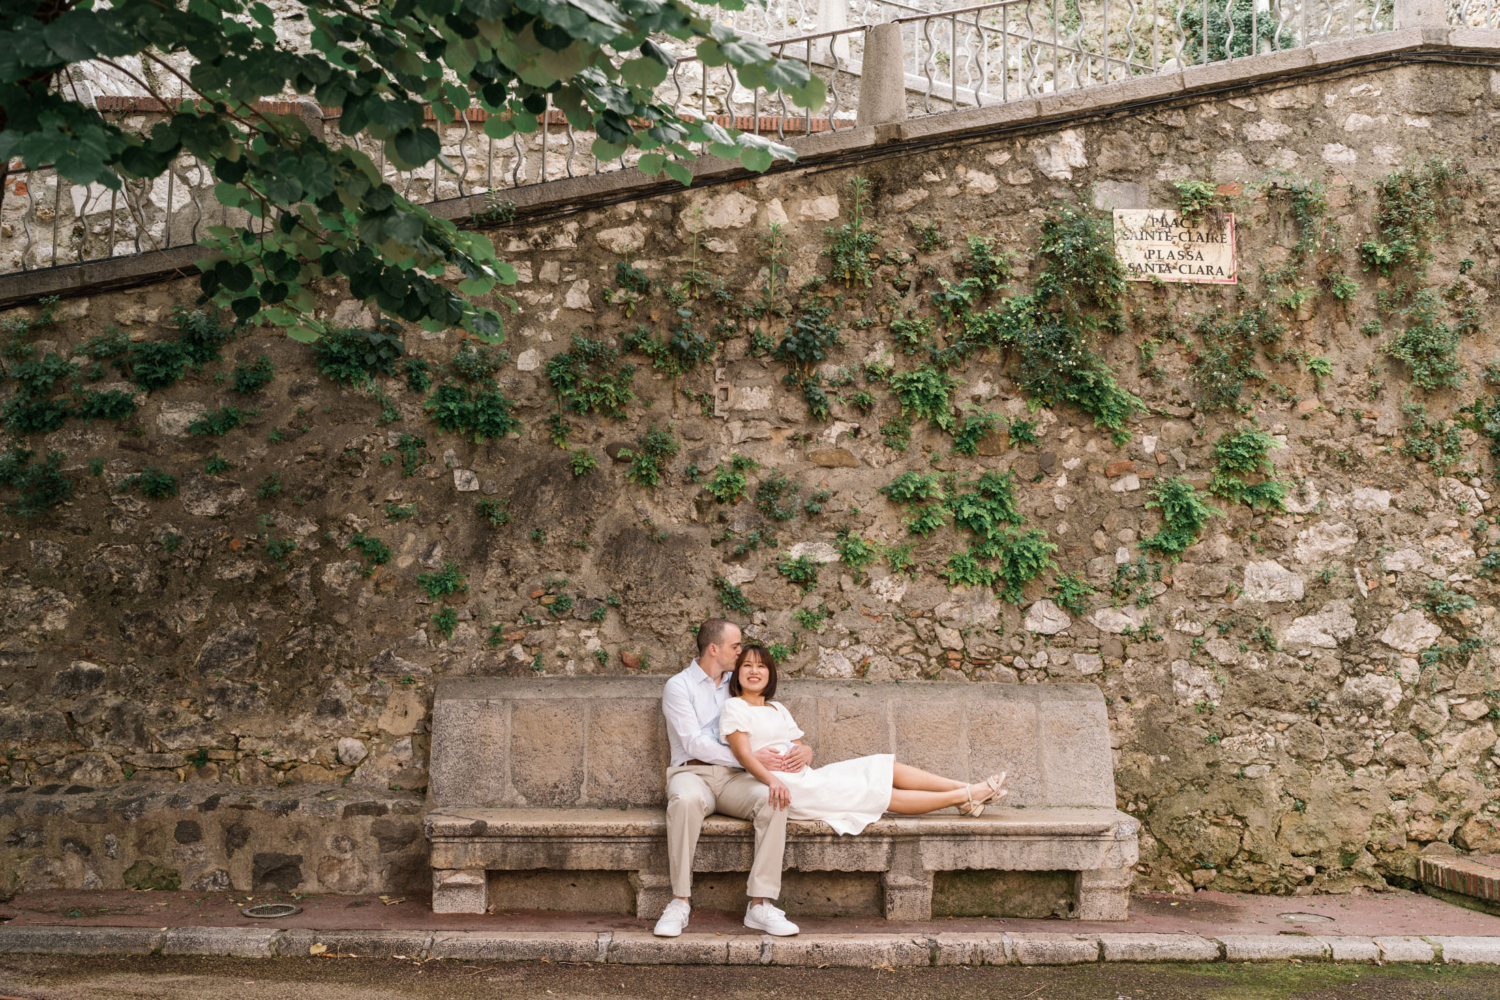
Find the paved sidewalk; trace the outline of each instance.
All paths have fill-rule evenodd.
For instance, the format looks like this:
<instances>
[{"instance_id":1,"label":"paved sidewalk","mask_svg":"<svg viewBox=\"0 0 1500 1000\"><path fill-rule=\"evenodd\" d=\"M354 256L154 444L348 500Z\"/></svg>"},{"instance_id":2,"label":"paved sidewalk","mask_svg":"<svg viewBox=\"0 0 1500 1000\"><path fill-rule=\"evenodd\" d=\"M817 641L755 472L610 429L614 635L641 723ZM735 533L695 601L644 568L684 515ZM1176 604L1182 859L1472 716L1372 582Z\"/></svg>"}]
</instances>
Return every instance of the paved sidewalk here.
<instances>
[{"instance_id":1,"label":"paved sidewalk","mask_svg":"<svg viewBox=\"0 0 1500 1000\"><path fill-rule=\"evenodd\" d=\"M1400 892L1363 896L1268 897L1206 892L1183 897L1147 892L1133 898L1131 919L1120 923L970 918L914 923L852 918L800 920L804 932L795 938L773 938L743 928L738 914L699 910L682 938L658 940L650 932L651 922L627 916L525 911L486 915L431 914L425 899L325 896L296 899L304 912L281 920L243 918L239 906L294 898L283 894L54 891L22 894L0 909L0 953L117 955L150 954L268 957L317 954L434 959L650 964L906 967L917 966L1047 965L1101 962L1311 961L1500 964L1500 917L1453 907L1421 894Z\"/></svg>"}]
</instances>

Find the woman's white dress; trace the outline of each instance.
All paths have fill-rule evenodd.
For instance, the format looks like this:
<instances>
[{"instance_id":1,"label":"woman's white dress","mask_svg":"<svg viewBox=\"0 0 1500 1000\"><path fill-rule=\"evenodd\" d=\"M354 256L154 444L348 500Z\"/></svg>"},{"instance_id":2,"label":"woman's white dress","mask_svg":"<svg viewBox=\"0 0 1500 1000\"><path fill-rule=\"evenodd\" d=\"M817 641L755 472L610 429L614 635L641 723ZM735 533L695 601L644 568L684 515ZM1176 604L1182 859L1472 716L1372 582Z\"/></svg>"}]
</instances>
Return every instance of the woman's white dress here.
<instances>
[{"instance_id":1,"label":"woman's white dress","mask_svg":"<svg viewBox=\"0 0 1500 1000\"><path fill-rule=\"evenodd\" d=\"M878 754L841 761L818 768L804 768L799 772L774 772L790 791L789 820L822 820L840 834L858 834L869 824L879 819L889 806L892 794L894 754ZM754 707L740 698L730 698L723 707L720 723L721 734L725 737L734 732L748 733L752 753L767 747L784 750L804 735L787 709L776 701Z\"/></svg>"}]
</instances>

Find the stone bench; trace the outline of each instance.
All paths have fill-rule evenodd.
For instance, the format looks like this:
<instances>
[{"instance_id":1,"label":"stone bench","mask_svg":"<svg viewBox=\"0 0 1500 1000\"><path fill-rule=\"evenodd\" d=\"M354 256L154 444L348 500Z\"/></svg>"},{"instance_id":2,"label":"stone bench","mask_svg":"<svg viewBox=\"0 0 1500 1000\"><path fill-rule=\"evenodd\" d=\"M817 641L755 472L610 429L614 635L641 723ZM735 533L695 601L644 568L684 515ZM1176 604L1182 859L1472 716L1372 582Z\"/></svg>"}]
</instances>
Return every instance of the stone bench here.
<instances>
[{"instance_id":1,"label":"stone bench","mask_svg":"<svg viewBox=\"0 0 1500 1000\"><path fill-rule=\"evenodd\" d=\"M976 820L948 811L921 817L885 817L856 838L840 837L821 822L790 822L784 867L800 872L878 873L886 918L918 921L931 916L935 872L1068 872L1073 894L1067 915L1088 920L1124 920L1138 849L1138 821L1116 809L1108 720L1101 693L1092 684L884 683L794 679L782 682L781 698L797 719L820 764L871 753L894 752L903 763L970 780L1006 769L1011 796ZM664 676L621 678L451 678L440 681L434 699L426 836L430 839L435 912L484 912L492 902L492 873L627 872L636 915L655 918L670 897L666 857L664 791L669 748L659 702ZM706 873L746 872L751 864L753 835L748 821L716 815L705 821L694 869Z\"/></svg>"}]
</instances>

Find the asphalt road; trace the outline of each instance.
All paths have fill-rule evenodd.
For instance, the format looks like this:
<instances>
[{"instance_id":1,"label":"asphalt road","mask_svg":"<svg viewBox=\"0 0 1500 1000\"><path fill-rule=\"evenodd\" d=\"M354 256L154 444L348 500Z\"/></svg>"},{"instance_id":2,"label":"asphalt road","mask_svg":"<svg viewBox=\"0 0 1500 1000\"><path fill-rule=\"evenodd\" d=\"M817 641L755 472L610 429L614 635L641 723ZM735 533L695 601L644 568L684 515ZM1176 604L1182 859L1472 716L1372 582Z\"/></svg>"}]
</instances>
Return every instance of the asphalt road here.
<instances>
[{"instance_id":1,"label":"asphalt road","mask_svg":"<svg viewBox=\"0 0 1500 1000\"><path fill-rule=\"evenodd\" d=\"M1473 967L1286 965L1101 965L1047 968L1034 967L882 970L520 964L404 961L369 959L77 958L49 956L0 956L0 994L25 1000L457 1000L536 998L547 1000L757 1000L806 997L810 1000L949 1000L980 998L999 1000L1493 1000L1500 995L1500 969Z\"/></svg>"}]
</instances>

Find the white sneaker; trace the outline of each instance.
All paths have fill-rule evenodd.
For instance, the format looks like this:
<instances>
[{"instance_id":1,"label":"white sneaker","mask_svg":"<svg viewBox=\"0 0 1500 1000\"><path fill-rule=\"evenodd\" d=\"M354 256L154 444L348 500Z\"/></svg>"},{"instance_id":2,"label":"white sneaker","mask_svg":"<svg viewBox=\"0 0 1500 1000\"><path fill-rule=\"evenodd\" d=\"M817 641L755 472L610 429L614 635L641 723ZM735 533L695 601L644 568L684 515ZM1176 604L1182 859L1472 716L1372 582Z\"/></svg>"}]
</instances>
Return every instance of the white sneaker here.
<instances>
[{"instance_id":1,"label":"white sneaker","mask_svg":"<svg viewBox=\"0 0 1500 1000\"><path fill-rule=\"evenodd\" d=\"M784 913L769 903L752 904L748 907L744 921L744 926L777 936L790 936L799 933L799 927L785 918Z\"/></svg>"},{"instance_id":2,"label":"white sneaker","mask_svg":"<svg viewBox=\"0 0 1500 1000\"><path fill-rule=\"evenodd\" d=\"M653 932L656 936L669 937L675 937L680 935L689 922L691 908L689 903L685 900L674 898L669 902L654 928Z\"/></svg>"}]
</instances>

